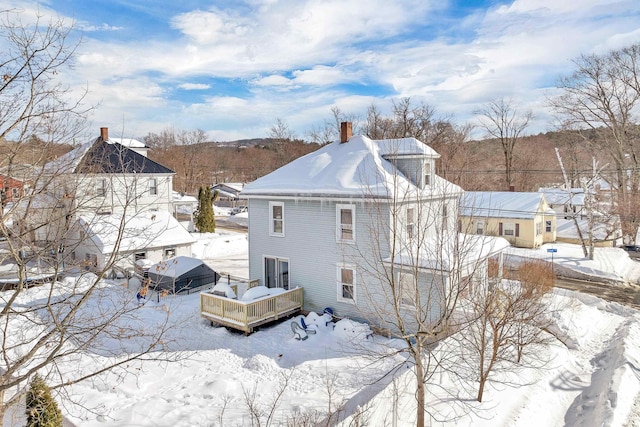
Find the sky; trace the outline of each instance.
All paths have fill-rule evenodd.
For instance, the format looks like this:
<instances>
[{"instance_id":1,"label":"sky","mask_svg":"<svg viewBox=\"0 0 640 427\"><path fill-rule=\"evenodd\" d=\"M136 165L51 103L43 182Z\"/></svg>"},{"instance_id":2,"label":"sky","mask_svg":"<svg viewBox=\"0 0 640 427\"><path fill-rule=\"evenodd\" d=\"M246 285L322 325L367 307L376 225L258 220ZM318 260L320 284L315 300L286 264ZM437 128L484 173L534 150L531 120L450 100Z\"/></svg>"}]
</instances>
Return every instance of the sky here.
<instances>
[{"instance_id":1,"label":"sky","mask_svg":"<svg viewBox=\"0 0 640 427\"><path fill-rule=\"evenodd\" d=\"M640 3L636 0L403 0L227 0L207 1L109 0L0 0L0 9L12 8L32 17L36 11L44 17L61 17L73 24L83 40L76 53L74 67L62 78L78 92L85 86L89 91L87 101L97 106L91 117L92 128L109 127L112 136L140 137L170 127L178 129L203 129L215 142L266 136L279 118L300 138L308 140L310 131L332 120L332 106L345 113L363 117L372 104L388 115L394 101L409 96L415 104L425 103L435 108L439 116L450 118L457 123L475 122L474 111L492 99L510 98L520 111L530 110L535 114L527 133L553 131L555 124L546 100L556 94L556 79L573 71L572 60L582 54L599 54L640 42Z\"/></svg>"}]
</instances>

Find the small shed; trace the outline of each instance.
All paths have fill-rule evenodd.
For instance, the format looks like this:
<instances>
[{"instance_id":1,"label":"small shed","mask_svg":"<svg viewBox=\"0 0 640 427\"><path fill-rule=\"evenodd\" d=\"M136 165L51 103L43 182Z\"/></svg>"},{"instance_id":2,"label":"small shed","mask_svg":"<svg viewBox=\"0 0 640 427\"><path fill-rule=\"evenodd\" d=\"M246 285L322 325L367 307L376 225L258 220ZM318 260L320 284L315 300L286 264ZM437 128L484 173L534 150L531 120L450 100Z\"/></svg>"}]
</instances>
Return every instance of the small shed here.
<instances>
[{"instance_id":1,"label":"small shed","mask_svg":"<svg viewBox=\"0 0 640 427\"><path fill-rule=\"evenodd\" d=\"M177 256L160 262L151 266L148 271L148 276L151 281L151 287L157 290L166 290L173 293L178 293L196 289L209 285L215 285L220 278L220 275L199 259L185 256Z\"/></svg>"}]
</instances>

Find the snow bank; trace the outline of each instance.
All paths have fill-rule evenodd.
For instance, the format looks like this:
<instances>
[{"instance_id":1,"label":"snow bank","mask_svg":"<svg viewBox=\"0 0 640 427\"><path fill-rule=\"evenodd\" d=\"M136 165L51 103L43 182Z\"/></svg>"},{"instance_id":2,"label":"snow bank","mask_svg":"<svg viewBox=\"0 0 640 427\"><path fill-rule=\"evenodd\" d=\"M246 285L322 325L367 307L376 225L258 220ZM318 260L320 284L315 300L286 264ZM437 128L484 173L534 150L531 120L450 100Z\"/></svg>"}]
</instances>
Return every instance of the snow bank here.
<instances>
[{"instance_id":1,"label":"snow bank","mask_svg":"<svg viewBox=\"0 0 640 427\"><path fill-rule=\"evenodd\" d=\"M356 339L360 340L369 338L373 333L369 326L367 324L356 322L352 320L348 319L342 319L335 324L334 330L334 334L341 339L350 341Z\"/></svg>"}]
</instances>

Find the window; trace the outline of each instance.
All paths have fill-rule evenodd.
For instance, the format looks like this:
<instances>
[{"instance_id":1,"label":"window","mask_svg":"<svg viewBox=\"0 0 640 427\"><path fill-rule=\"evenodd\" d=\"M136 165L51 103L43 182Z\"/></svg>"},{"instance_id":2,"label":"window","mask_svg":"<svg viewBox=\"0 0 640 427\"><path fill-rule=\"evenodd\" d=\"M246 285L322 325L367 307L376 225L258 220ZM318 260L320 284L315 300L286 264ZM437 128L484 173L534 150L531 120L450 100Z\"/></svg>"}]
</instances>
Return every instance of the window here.
<instances>
[{"instance_id":1,"label":"window","mask_svg":"<svg viewBox=\"0 0 640 427\"><path fill-rule=\"evenodd\" d=\"M19 198L19 189L17 188L12 188L12 198L17 199L15 198Z\"/></svg>"},{"instance_id":2,"label":"window","mask_svg":"<svg viewBox=\"0 0 640 427\"><path fill-rule=\"evenodd\" d=\"M412 274L404 272L399 272L398 280L400 288L399 296L400 300L400 304L403 306L415 308L417 299L416 290L416 285L415 276Z\"/></svg>"},{"instance_id":3,"label":"window","mask_svg":"<svg viewBox=\"0 0 640 427\"><path fill-rule=\"evenodd\" d=\"M338 269L338 277L337 296L337 300L343 302L355 303L356 299L355 276L355 272L352 268L345 266L340 266Z\"/></svg>"},{"instance_id":4,"label":"window","mask_svg":"<svg viewBox=\"0 0 640 427\"><path fill-rule=\"evenodd\" d=\"M446 203L446 201L444 205L443 203L442 212L442 230L444 231L448 229L448 207Z\"/></svg>"},{"instance_id":5,"label":"window","mask_svg":"<svg viewBox=\"0 0 640 427\"><path fill-rule=\"evenodd\" d=\"M152 195L157 195L157 181L155 178L151 178L150 180L149 178L149 194Z\"/></svg>"},{"instance_id":6,"label":"window","mask_svg":"<svg viewBox=\"0 0 640 427\"><path fill-rule=\"evenodd\" d=\"M176 248L168 248L164 250L164 259L172 258L176 256Z\"/></svg>"},{"instance_id":7,"label":"window","mask_svg":"<svg viewBox=\"0 0 640 427\"><path fill-rule=\"evenodd\" d=\"M273 236L284 237L284 202L269 202L270 212L270 235Z\"/></svg>"},{"instance_id":8,"label":"window","mask_svg":"<svg viewBox=\"0 0 640 427\"><path fill-rule=\"evenodd\" d=\"M354 225L355 211L355 207L352 205L337 205L337 241L350 242L355 242L355 229Z\"/></svg>"},{"instance_id":9,"label":"window","mask_svg":"<svg viewBox=\"0 0 640 427\"><path fill-rule=\"evenodd\" d=\"M409 208L407 209L406 218L406 226L407 238L411 240L414 236L414 221L415 209L413 208Z\"/></svg>"},{"instance_id":10,"label":"window","mask_svg":"<svg viewBox=\"0 0 640 427\"><path fill-rule=\"evenodd\" d=\"M536 236L538 236L542 235L542 222L536 222L535 225L535 230Z\"/></svg>"},{"instance_id":11,"label":"window","mask_svg":"<svg viewBox=\"0 0 640 427\"><path fill-rule=\"evenodd\" d=\"M485 222L483 221L476 221L476 227L475 234L480 235L484 235L485 233Z\"/></svg>"},{"instance_id":12,"label":"window","mask_svg":"<svg viewBox=\"0 0 640 427\"><path fill-rule=\"evenodd\" d=\"M138 261L142 259L146 259L146 252L139 252L134 254L134 261Z\"/></svg>"},{"instance_id":13,"label":"window","mask_svg":"<svg viewBox=\"0 0 640 427\"><path fill-rule=\"evenodd\" d=\"M545 230L547 233L551 233L552 231L552 221L550 220L546 220L545 223Z\"/></svg>"},{"instance_id":14,"label":"window","mask_svg":"<svg viewBox=\"0 0 640 427\"><path fill-rule=\"evenodd\" d=\"M423 187L426 186L431 185L431 163L425 163L424 166L424 183Z\"/></svg>"},{"instance_id":15,"label":"window","mask_svg":"<svg viewBox=\"0 0 640 427\"><path fill-rule=\"evenodd\" d=\"M107 187L107 183L106 179L102 178L101 178L97 180L96 185L96 195L100 197L105 197L106 195Z\"/></svg>"},{"instance_id":16,"label":"window","mask_svg":"<svg viewBox=\"0 0 640 427\"><path fill-rule=\"evenodd\" d=\"M265 257L264 268L264 283L267 288L282 288L288 291L289 287L289 260L284 258Z\"/></svg>"},{"instance_id":17,"label":"window","mask_svg":"<svg viewBox=\"0 0 640 427\"><path fill-rule=\"evenodd\" d=\"M500 235L510 237L519 237L519 224L517 223L500 223Z\"/></svg>"}]
</instances>

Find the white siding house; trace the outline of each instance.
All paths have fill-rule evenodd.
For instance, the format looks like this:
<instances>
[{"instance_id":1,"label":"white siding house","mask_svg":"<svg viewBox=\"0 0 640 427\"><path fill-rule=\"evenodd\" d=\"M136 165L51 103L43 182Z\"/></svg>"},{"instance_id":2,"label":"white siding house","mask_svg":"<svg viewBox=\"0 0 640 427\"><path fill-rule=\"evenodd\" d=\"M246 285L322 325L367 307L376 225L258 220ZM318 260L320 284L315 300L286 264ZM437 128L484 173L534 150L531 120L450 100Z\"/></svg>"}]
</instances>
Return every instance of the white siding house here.
<instances>
[{"instance_id":1,"label":"white siding house","mask_svg":"<svg viewBox=\"0 0 640 427\"><path fill-rule=\"evenodd\" d=\"M351 136L343 124L342 142L331 143L247 185L241 194L249 199L249 275L265 286L287 288L304 287L304 309L318 311L330 306L338 316L363 318L383 328L394 330L378 316L401 298L407 313L415 312L417 294L422 297L422 305L429 297L429 316L439 317L439 301L432 299L434 289L441 291L463 277L478 275L486 278L486 259L508 245L503 239L489 238L476 239L473 249L462 254L458 247L457 222L457 205L461 189L434 174L437 152L414 138L376 141L363 136ZM389 299L390 288L395 288L396 299Z\"/></svg>"},{"instance_id":2,"label":"white siding house","mask_svg":"<svg viewBox=\"0 0 640 427\"><path fill-rule=\"evenodd\" d=\"M51 224L56 231L54 239L50 230L44 240L57 240L63 237L70 256L94 268L100 268L116 249L122 257L118 263L128 267L140 256L157 263L167 257L165 253L190 256L193 240L188 233L170 214L174 211L172 184L174 171L146 157L147 147L135 140L109 138L107 128L101 128L100 137L81 146L45 165L44 170L43 190L55 201ZM121 229L123 240L120 247L105 243L115 238ZM153 230L153 239L145 238L132 239L127 236L145 236L142 230ZM167 237L170 231L174 237Z\"/></svg>"}]
</instances>

